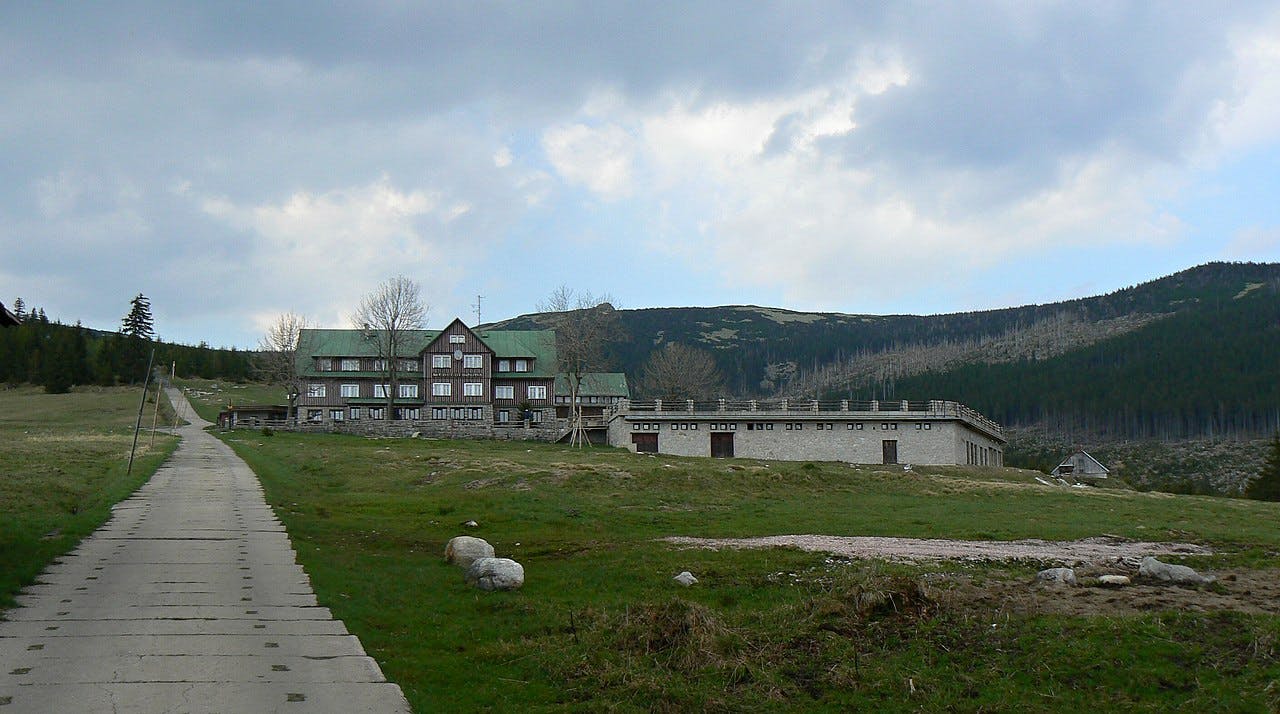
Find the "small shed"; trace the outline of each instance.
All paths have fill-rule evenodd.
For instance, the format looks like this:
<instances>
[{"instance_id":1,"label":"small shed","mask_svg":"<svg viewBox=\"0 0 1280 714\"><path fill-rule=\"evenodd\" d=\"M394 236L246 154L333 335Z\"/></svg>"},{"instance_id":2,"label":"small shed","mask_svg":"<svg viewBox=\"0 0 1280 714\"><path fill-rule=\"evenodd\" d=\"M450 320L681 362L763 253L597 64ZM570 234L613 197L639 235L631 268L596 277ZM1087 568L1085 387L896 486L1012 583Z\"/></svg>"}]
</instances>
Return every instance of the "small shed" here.
<instances>
[{"instance_id":1,"label":"small shed","mask_svg":"<svg viewBox=\"0 0 1280 714\"><path fill-rule=\"evenodd\" d=\"M229 406L218 414L218 425L223 428L230 428L238 426L263 426L273 423L285 422L288 418L289 408L285 405L251 405Z\"/></svg>"},{"instance_id":2,"label":"small shed","mask_svg":"<svg viewBox=\"0 0 1280 714\"><path fill-rule=\"evenodd\" d=\"M1082 449L1068 457L1051 472L1053 476L1061 478L1072 478L1084 480L1106 479L1110 470Z\"/></svg>"}]
</instances>

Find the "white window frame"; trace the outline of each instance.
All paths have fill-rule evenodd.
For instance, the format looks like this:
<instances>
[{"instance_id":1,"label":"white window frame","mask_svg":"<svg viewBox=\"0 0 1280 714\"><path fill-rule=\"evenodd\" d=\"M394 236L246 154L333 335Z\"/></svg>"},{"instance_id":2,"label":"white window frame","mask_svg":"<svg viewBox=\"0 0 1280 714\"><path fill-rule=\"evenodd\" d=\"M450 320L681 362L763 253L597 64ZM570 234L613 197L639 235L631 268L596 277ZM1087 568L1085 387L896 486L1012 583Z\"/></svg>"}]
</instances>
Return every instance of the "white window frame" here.
<instances>
[{"instance_id":1,"label":"white window frame","mask_svg":"<svg viewBox=\"0 0 1280 714\"><path fill-rule=\"evenodd\" d=\"M501 410L498 410L497 419L498 423L510 423L510 411L505 409Z\"/></svg>"},{"instance_id":2,"label":"white window frame","mask_svg":"<svg viewBox=\"0 0 1280 714\"><path fill-rule=\"evenodd\" d=\"M360 396L359 384L342 384L340 387L340 396L344 398L359 398Z\"/></svg>"},{"instance_id":3,"label":"white window frame","mask_svg":"<svg viewBox=\"0 0 1280 714\"><path fill-rule=\"evenodd\" d=\"M443 369L451 367L451 357L447 354L432 354L432 369Z\"/></svg>"},{"instance_id":4,"label":"white window frame","mask_svg":"<svg viewBox=\"0 0 1280 714\"><path fill-rule=\"evenodd\" d=\"M343 421L344 419L345 413L343 409L331 409L329 414L331 421Z\"/></svg>"},{"instance_id":5,"label":"white window frame","mask_svg":"<svg viewBox=\"0 0 1280 714\"><path fill-rule=\"evenodd\" d=\"M541 423L543 420L543 410L530 410L530 419L531 423Z\"/></svg>"},{"instance_id":6,"label":"white window frame","mask_svg":"<svg viewBox=\"0 0 1280 714\"><path fill-rule=\"evenodd\" d=\"M417 399L419 394L418 384L398 384L399 398L410 399Z\"/></svg>"},{"instance_id":7,"label":"white window frame","mask_svg":"<svg viewBox=\"0 0 1280 714\"><path fill-rule=\"evenodd\" d=\"M465 335L461 334L451 334L449 337L449 344L464 344L466 340Z\"/></svg>"},{"instance_id":8,"label":"white window frame","mask_svg":"<svg viewBox=\"0 0 1280 714\"><path fill-rule=\"evenodd\" d=\"M307 421L312 422L320 422L323 418L323 409L307 409Z\"/></svg>"},{"instance_id":9,"label":"white window frame","mask_svg":"<svg viewBox=\"0 0 1280 714\"><path fill-rule=\"evenodd\" d=\"M385 418L385 407L369 407L369 418L371 419L380 420Z\"/></svg>"},{"instance_id":10,"label":"white window frame","mask_svg":"<svg viewBox=\"0 0 1280 714\"><path fill-rule=\"evenodd\" d=\"M483 384L478 382L463 382L463 396L468 397L484 397Z\"/></svg>"},{"instance_id":11,"label":"white window frame","mask_svg":"<svg viewBox=\"0 0 1280 714\"><path fill-rule=\"evenodd\" d=\"M416 360L409 360L401 359L399 365L400 371L409 372L417 372L419 365Z\"/></svg>"},{"instance_id":12,"label":"white window frame","mask_svg":"<svg viewBox=\"0 0 1280 714\"><path fill-rule=\"evenodd\" d=\"M333 371L333 362L332 358L317 358L317 371Z\"/></svg>"},{"instance_id":13,"label":"white window frame","mask_svg":"<svg viewBox=\"0 0 1280 714\"><path fill-rule=\"evenodd\" d=\"M465 354L463 360L463 365L464 369L483 369L483 354Z\"/></svg>"},{"instance_id":14,"label":"white window frame","mask_svg":"<svg viewBox=\"0 0 1280 714\"><path fill-rule=\"evenodd\" d=\"M529 385L527 389L527 397L530 399L534 399L545 400L547 396L547 387L544 385Z\"/></svg>"},{"instance_id":15,"label":"white window frame","mask_svg":"<svg viewBox=\"0 0 1280 714\"><path fill-rule=\"evenodd\" d=\"M511 363L509 359L500 359L498 361L497 372L511 372Z\"/></svg>"},{"instance_id":16,"label":"white window frame","mask_svg":"<svg viewBox=\"0 0 1280 714\"><path fill-rule=\"evenodd\" d=\"M308 384L306 397L311 398L326 398L326 384Z\"/></svg>"},{"instance_id":17,"label":"white window frame","mask_svg":"<svg viewBox=\"0 0 1280 714\"><path fill-rule=\"evenodd\" d=\"M496 385L494 388L494 399L514 399L514 385Z\"/></svg>"},{"instance_id":18,"label":"white window frame","mask_svg":"<svg viewBox=\"0 0 1280 714\"><path fill-rule=\"evenodd\" d=\"M339 367L340 371L360 371L360 360L357 358L342 358Z\"/></svg>"},{"instance_id":19,"label":"white window frame","mask_svg":"<svg viewBox=\"0 0 1280 714\"><path fill-rule=\"evenodd\" d=\"M389 389L389 384L375 384L373 392L375 398L382 399L386 399Z\"/></svg>"},{"instance_id":20,"label":"white window frame","mask_svg":"<svg viewBox=\"0 0 1280 714\"><path fill-rule=\"evenodd\" d=\"M529 360L525 359L514 359L514 372L529 372Z\"/></svg>"},{"instance_id":21,"label":"white window frame","mask_svg":"<svg viewBox=\"0 0 1280 714\"><path fill-rule=\"evenodd\" d=\"M452 396L451 391L451 382L432 382L432 397L445 397Z\"/></svg>"},{"instance_id":22,"label":"white window frame","mask_svg":"<svg viewBox=\"0 0 1280 714\"><path fill-rule=\"evenodd\" d=\"M360 420L362 413L360 407L350 407L350 420Z\"/></svg>"}]
</instances>

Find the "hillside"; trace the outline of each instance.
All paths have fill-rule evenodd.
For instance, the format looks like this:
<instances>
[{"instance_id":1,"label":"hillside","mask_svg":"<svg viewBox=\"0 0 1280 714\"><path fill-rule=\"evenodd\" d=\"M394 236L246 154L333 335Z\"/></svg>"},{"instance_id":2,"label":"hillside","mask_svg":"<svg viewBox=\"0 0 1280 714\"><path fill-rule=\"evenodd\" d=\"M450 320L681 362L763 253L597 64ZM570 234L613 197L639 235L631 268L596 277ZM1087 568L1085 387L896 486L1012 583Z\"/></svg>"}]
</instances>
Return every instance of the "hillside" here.
<instances>
[{"instance_id":1,"label":"hillside","mask_svg":"<svg viewBox=\"0 0 1280 714\"><path fill-rule=\"evenodd\" d=\"M970 404L1011 427L1041 425L1113 438L1171 438L1257 435L1280 426L1280 310L1280 264L1211 263L1108 294L1049 304L932 316L807 313L752 306L619 310L624 339L613 347L614 366L636 377L652 350L671 340L710 351L726 378L727 388L737 396L789 396L815 398L954 399ZM517 329L546 325L546 316L534 313L494 325Z\"/></svg>"}]
</instances>

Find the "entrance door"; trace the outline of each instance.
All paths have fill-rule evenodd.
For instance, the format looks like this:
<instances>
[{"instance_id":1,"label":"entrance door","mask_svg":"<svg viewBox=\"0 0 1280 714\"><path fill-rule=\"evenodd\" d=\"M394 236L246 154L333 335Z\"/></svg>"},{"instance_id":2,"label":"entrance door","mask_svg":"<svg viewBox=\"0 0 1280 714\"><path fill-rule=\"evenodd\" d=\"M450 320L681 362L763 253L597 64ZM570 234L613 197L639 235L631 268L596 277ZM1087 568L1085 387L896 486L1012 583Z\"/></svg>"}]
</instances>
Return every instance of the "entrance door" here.
<instances>
[{"instance_id":1,"label":"entrance door","mask_svg":"<svg viewBox=\"0 0 1280 714\"><path fill-rule=\"evenodd\" d=\"M883 440L882 444L883 464L897 464L897 440Z\"/></svg>"},{"instance_id":2,"label":"entrance door","mask_svg":"<svg viewBox=\"0 0 1280 714\"><path fill-rule=\"evenodd\" d=\"M734 456L733 433L715 433L710 435L711 456L717 458L730 458Z\"/></svg>"},{"instance_id":3,"label":"entrance door","mask_svg":"<svg viewBox=\"0 0 1280 714\"><path fill-rule=\"evenodd\" d=\"M658 453L658 434L654 433L647 434L641 433L632 433L632 441L635 446L636 453Z\"/></svg>"}]
</instances>

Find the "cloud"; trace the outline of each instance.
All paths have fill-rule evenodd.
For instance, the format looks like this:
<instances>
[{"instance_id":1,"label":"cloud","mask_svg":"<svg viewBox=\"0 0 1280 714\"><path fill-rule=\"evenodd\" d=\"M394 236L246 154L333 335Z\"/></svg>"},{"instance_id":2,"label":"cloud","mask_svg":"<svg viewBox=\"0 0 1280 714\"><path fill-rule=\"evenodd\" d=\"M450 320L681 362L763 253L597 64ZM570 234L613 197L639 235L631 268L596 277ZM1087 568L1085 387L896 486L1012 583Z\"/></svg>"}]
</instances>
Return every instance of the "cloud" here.
<instances>
[{"instance_id":1,"label":"cloud","mask_svg":"<svg viewBox=\"0 0 1280 714\"><path fill-rule=\"evenodd\" d=\"M591 127L581 123L552 126L543 133L542 146L548 160L562 178L569 183L582 185L606 200L615 200L628 195L632 189L632 137L620 127L612 124L598 127Z\"/></svg>"}]
</instances>

